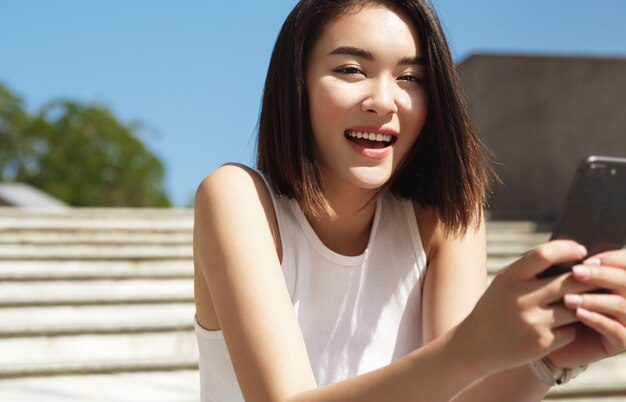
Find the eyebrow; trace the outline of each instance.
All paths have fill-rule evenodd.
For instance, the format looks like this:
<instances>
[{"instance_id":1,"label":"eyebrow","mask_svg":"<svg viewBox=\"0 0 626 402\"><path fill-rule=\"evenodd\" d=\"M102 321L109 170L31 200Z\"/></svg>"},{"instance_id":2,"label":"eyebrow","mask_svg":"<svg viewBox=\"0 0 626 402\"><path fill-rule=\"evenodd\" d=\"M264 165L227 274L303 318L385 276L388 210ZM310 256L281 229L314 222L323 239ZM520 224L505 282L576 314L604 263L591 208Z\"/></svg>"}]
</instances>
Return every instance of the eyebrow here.
<instances>
[{"instance_id":1,"label":"eyebrow","mask_svg":"<svg viewBox=\"0 0 626 402\"><path fill-rule=\"evenodd\" d=\"M370 61L374 61L374 55L370 52L364 49L348 46L341 46L331 51L328 55L349 55L361 58ZM420 56L415 57L410 57L402 58L398 63L398 65L425 65L424 58Z\"/></svg>"}]
</instances>

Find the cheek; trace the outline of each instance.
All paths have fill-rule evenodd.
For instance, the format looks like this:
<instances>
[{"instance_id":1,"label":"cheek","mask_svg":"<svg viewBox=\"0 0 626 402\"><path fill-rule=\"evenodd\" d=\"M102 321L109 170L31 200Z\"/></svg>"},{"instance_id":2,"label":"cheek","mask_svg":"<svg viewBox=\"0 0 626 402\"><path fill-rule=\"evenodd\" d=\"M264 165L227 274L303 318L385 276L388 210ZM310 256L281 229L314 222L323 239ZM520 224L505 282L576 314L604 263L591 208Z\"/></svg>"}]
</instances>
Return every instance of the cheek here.
<instances>
[{"instance_id":1,"label":"cheek","mask_svg":"<svg viewBox=\"0 0 626 402\"><path fill-rule=\"evenodd\" d=\"M426 91L421 90L411 94L407 93L402 103L404 111L404 123L406 127L419 132L423 126L426 120L428 112L428 101L429 101Z\"/></svg>"},{"instance_id":2,"label":"cheek","mask_svg":"<svg viewBox=\"0 0 626 402\"><path fill-rule=\"evenodd\" d=\"M314 121L313 124L317 123L326 124L331 123L340 117L345 115L345 112L355 105L359 98L353 89L347 83L343 83L329 77L328 79L320 79L310 90L310 99L311 117Z\"/></svg>"}]
</instances>

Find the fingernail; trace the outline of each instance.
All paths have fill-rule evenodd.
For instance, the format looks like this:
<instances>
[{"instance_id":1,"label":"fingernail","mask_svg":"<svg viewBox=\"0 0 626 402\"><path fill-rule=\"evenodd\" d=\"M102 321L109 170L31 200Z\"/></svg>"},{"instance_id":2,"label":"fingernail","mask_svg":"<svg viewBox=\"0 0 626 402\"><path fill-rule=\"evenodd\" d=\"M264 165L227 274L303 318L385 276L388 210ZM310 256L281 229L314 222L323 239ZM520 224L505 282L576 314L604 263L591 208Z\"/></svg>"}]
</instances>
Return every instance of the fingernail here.
<instances>
[{"instance_id":1,"label":"fingernail","mask_svg":"<svg viewBox=\"0 0 626 402\"><path fill-rule=\"evenodd\" d=\"M601 260L598 258L593 257L595 258L590 258L586 260L583 262L585 265L596 266L600 266L601 264Z\"/></svg>"},{"instance_id":2,"label":"fingernail","mask_svg":"<svg viewBox=\"0 0 626 402\"><path fill-rule=\"evenodd\" d=\"M583 308L578 308L577 311L577 315L581 318L586 318L588 319L592 317L592 312Z\"/></svg>"},{"instance_id":3,"label":"fingernail","mask_svg":"<svg viewBox=\"0 0 626 402\"><path fill-rule=\"evenodd\" d=\"M587 250L584 246L580 245L578 247L579 252L581 253L583 257L587 255Z\"/></svg>"},{"instance_id":4,"label":"fingernail","mask_svg":"<svg viewBox=\"0 0 626 402\"><path fill-rule=\"evenodd\" d=\"M590 276L590 269L587 267L583 265L577 265L573 267L573 272L575 276L579 279L588 279Z\"/></svg>"},{"instance_id":5,"label":"fingernail","mask_svg":"<svg viewBox=\"0 0 626 402\"><path fill-rule=\"evenodd\" d=\"M567 305L571 307L579 307L582 305L583 299L580 295L574 294L568 294L564 296L564 300L566 304Z\"/></svg>"}]
</instances>

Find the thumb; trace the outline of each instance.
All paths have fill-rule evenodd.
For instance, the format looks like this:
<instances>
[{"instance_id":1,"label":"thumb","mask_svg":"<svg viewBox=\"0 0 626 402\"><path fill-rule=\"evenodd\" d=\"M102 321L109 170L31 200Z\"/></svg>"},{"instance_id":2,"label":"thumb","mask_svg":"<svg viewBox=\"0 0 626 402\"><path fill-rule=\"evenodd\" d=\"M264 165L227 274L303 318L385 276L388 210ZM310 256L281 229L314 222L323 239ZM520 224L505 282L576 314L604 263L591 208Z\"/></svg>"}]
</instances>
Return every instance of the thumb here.
<instances>
[{"instance_id":1,"label":"thumb","mask_svg":"<svg viewBox=\"0 0 626 402\"><path fill-rule=\"evenodd\" d=\"M514 276L527 280L534 280L535 276L543 271L552 265L562 263L580 260L587 255L587 250L580 244L570 240L556 240L541 245L530 251L515 262L509 268Z\"/></svg>"}]
</instances>

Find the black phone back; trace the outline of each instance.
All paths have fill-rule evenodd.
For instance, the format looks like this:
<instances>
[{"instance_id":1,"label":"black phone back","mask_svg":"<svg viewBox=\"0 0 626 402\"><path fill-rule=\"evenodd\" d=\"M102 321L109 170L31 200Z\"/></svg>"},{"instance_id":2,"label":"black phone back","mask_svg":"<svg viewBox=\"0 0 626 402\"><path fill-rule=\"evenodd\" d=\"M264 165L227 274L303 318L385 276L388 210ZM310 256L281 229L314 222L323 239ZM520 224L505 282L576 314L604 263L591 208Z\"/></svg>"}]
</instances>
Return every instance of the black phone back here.
<instances>
[{"instance_id":1,"label":"black phone back","mask_svg":"<svg viewBox=\"0 0 626 402\"><path fill-rule=\"evenodd\" d=\"M551 240L560 239L570 239L578 242L586 247L590 256L604 251L623 248L626 241L626 158L591 156L581 162L572 183L563 209L552 234ZM542 273L537 277L547 277L570 271L572 266L581 261L575 261L570 263L554 265Z\"/></svg>"}]
</instances>

